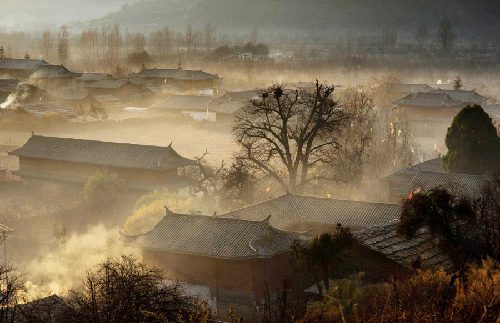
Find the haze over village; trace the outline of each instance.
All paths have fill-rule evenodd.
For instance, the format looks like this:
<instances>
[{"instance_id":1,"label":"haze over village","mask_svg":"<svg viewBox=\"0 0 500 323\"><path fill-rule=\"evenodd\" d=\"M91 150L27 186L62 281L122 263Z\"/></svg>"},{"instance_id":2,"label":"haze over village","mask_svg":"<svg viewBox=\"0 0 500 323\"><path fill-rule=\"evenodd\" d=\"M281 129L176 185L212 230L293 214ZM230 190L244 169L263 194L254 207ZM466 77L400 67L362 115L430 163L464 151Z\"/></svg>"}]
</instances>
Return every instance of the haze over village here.
<instances>
[{"instance_id":1,"label":"haze over village","mask_svg":"<svg viewBox=\"0 0 500 323\"><path fill-rule=\"evenodd\" d=\"M435 322L500 322L500 6L496 1L296 0L78 0L64 1L2 0L0 10L0 322Z\"/></svg>"}]
</instances>

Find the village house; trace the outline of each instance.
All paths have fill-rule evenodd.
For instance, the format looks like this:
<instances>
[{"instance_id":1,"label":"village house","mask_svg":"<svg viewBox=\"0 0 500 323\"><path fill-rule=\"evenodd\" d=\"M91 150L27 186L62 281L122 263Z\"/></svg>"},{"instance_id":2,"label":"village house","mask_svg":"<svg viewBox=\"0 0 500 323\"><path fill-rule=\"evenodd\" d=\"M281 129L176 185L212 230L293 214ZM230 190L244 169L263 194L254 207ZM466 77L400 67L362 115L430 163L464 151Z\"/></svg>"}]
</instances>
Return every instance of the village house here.
<instances>
[{"instance_id":1,"label":"village house","mask_svg":"<svg viewBox=\"0 0 500 323\"><path fill-rule=\"evenodd\" d=\"M410 94L418 93L423 92L428 92L435 89L426 84L418 83L398 83L393 82L384 84L384 91L388 97L391 102L395 100L399 99Z\"/></svg>"},{"instance_id":2,"label":"village house","mask_svg":"<svg viewBox=\"0 0 500 323\"><path fill-rule=\"evenodd\" d=\"M180 156L171 146L165 147L154 146L67 138L48 137L37 135L33 135L24 146L8 153L19 157L19 169L14 173L25 180L38 181L52 181L82 184L91 176L99 172L115 173L127 188L138 190L166 189L176 191L192 186L192 180L186 176L186 168L195 165L195 161Z\"/></svg>"},{"instance_id":3,"label":"village house","mask_svg":"<svg viewBox=\"0 0 500 323\"><path fill-rule=\"evenodd\" d=\"M207 95L207 90L211 89L211 95L216 93L220 83L220 78L216 75L199 70L186 70L181 68L175 69L159 69L155 68L153 69L145 69L140 72L130 76L131 79L137 79L143 82L148 86L170 86L185 90L194 90L203 91L199 94Z\"/></svg>"},{"instance_id":4,"label":"village house","mask_svg":"<svg viewBox=\"0 0 500 323\"><path fill-rule=\"evenodd\" d=\"M89 91L90 96L107 95L111 95L123 101L126 101L132 98L132 96L143 92L143 87L127 80L128 79L103 79L101 80L87 83L83 86Z\"/></svg>"},{"instance_id":5,"label":"village house","mask_svg":"<svg viewBox=\"0 0 500 323\"><path fill-rule=\"evenodd\" d=\"M5 78L12 78L22 80L28 79L33 72L41 66L48 64L45 60L27 59L22 59L2 58L0 61L0 77Z\"/></svg>"},{"instance_id":6,"label":"village house","mask_svg":"<svg viewBox=\"0 0 500 323\"><path fill-rule=\"evenodd\" d=\"M358 270L370 274L371 278L387 279L392 275L403 274L409 270L417 268L424 269L437 270L441 268L445 270L452 270L452 264L448 256L440 250L427 229L422 229L417 232L413 238L409 239L399 234L397 228L398 224L397 221L383 225L374 226L361 230L355 231L354 236L356 243L353 249L353 254L360 253L358 257L361 261Z\"/></svg>"},{"instance_id":7,"label":"village house","mask_svg":"<svg viewBox=\"0 0 500 323\"><path fill-rule=\"evenodd\" d=\"M79 82L83 85L94 82L113 78L113 76L109 74L103 73L87 72L83 72L85 73L81 73L80 77L76 80Z\"/></svg>"},{"instance_id":8,"label":"village house","mask_svg":"<svg viewBox=\"0 0 500 323\"><path fill-rule=\"evenodd\" d=\"M213 99L210 101L208 106L210 111L217 113L217 119L220 121L226 120L229 121L233 121L234 113L249 103L251 100L259 98L259 92L254 90L249 91L244 91L228 92L221 96Z\"/></svg>"},{"instance_id":9,"label":"village house","mask_svg":"<svg viewBox=\"0 0 500 323\"><path fill-rule=\"evenodd\" d=\"M41 65L31 74L30 79L30 83L31 83L45 89L54 89L60 87L67 87L72 85L73 81L79 77L81 73L75 73L69 70L62 65L58 65L44 64L46 65Z\"/></svg>"},{"instance_id":10,"label":"village house","mask_svg":"<svg viewBox=\"0 0 500 323\"><path fill-rule=\"evenodd\" d=\"M449 189L452 193L472 199L476 199L481 197L484 189L488 183L488 177L484 175L478 175L451 173L436 171L420 171L413 176L406 185L404 183L409 177L404 181L400 181L390 189L390 200L400 202L410 194L413 192L425 191L436 188L443 187ZM390 176L389 179L393 180Z\"/></svg>"},{"instance_id":11,"label":"village house","mask_svg":"<svg viewBox=\"0 0 500 323\"><path fill-rule=\"evenodd\" d=\"M170 113L187 116L196 121L217 121L217 114L209 109L209 103L212 98L205 96L183 95L171 95L154 103L151 108L154 111L164 113Z\"/></svg>"},{"instance_id":12,"label":"village house","mask_svg":"<svg viewBox=\"0 0 500 323\"><path fill-rule=\"evenodd\" d=\"M428 137L433 137L437 135L441 136L443 131L448 127L457 113L466 106L475 104L484 105L488 99L480 95L475 91L434 89L429 91L421 92L411 93L393 102L394 108L405 113L412 124L413 129L417 136Z\"/></svg>"},{"instance_id":13,"label":"village house","mask_svg":"<svg viewBox=\"0 0 500 323\"><path fill-rule=\"evenodd\" d=\"M382 182L387 183L388 187L388 198L389 202L394 203L399 203L402 198L400 194L402 190L409 186L415 176L421 172L435 172L442 173L446 172L443 167L443 163L440 157L437 157L411 166L396 172L385 177L381 179Z\"/></svg>"},{"instance_id":14,"label":"village house","mask_svg":"<svg viewBox=\"0 0 500 323\"><path fill-rule=\"evenodd\" d=\"M0 79L0 104L6 100L10 94L15 92L20 81L16 79Z\"/></svg>"},{"instance_id":15,"label":"village house","mask_svg":"<svg viewBox=\"0 0 500 323\"><path fill-rule=\"evenodd\" d=\"M166 279L185 283L189 291L208 300L211 306L224 318L231 307L246 320L251 321L255 320L256 308L265 299L268 291L272 295L278 291L284 279L291 275L290 252L294 241L305 242L308 238L301 234L286 232L273 228L269 222L269 217L259 221L242 220L212 216L175 214L167 209L167 213L151 231L135 236L123 236L126 241L133 242L141 248L144 263L155 266L162 269Z\"/></svg>"},{"instance_id":16,"label":"village house","mask_svg":"<svg viewBox=\"0 0 500 323\"><path fill-rule=\"evenodd\" d=\"M279 229L283 230L300 232L307 231L318 234L328 231L334 231L338 223L352 229L360 229L376 225L382 225L399 218L401 211L401 206L397 204L393 204L345 200L288 194L268 200L222 214L219 216L224 217L257 221L262 219L267 216L271 216L270 221L271 225Z\"/></svg>"}]
</instances>

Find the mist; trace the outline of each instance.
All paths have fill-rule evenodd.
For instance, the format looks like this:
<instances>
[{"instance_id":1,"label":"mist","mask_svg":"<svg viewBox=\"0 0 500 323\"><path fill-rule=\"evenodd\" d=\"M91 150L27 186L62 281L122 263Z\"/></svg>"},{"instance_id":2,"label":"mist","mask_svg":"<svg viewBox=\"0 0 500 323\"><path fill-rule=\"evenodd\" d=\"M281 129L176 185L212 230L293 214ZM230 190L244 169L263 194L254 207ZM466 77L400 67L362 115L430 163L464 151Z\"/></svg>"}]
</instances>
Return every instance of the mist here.
<instances>
[{"instance_id":1,"label":"mist","mask_svg":"<svg viewBox=\"0 0 500 323\"><path fill-rule=\"evenodd\" d=\"M368 321L392 322L403 317L422 317L491 322L498 318L498 281L500 177L500 6L496 1L296 0L162 0L62 1L2 0L0 15L0 248L0 293L7 301L0 311L0 320L50 322L131 321L238 322Z\"/></svg>"}]
</instances>

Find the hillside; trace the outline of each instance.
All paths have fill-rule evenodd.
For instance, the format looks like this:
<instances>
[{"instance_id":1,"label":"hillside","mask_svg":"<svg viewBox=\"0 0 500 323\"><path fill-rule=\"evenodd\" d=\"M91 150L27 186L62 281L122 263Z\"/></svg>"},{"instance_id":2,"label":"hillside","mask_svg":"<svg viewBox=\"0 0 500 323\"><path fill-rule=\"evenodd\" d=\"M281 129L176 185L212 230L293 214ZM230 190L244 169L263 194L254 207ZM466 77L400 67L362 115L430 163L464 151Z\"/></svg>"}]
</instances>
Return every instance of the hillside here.
<instances>
[{"instance_id":1,"label":"hillside","mask_svg":"<svg viewBox=\"0 0 500 323\"><path fill-rule=\"evenodd\" d=\"M107 25L119 23L130 30L140 30L147 31L167 26L182 31L188 23L198 28L210 22L220 30L230 33L246 33L257 28L260 34L275 37L290 33L323 35L335 32L379 32L385 28L397 29L403 32L412 33L419 24L426 23L432 31L440 18L447 17L452 21L459 36L472 38L473 35L494 39L500 30L500 2L493 0L422 0L418 1L408 0L275 0L144 0L131 5L125 5L122 9L98 19L90 21L87 25Z\"/></svg>"}]
</instances>

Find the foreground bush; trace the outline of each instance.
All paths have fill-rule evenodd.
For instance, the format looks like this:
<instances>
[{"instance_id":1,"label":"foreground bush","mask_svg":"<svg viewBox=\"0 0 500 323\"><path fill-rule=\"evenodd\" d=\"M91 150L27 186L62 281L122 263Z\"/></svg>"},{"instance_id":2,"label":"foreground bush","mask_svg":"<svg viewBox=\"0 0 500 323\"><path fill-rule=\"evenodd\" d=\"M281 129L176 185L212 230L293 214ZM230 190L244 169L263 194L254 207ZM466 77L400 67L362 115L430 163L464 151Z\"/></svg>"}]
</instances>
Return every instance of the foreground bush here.
<instances>
[{"instance_id":1,"label":"foreground bush","mask_svg":"<svg viewBox=\"0 0 500 323\"><path fill-rule=\"evenodd\" d=\"M361 287L354 282L347 280L340 281L320 302L316 302L309 305L302 322L498 322L500 318L500 269L497 263L490 261L485 261L482 266L470 269L467 273L467 280L463 283L458 280L455 275L450 275L442 271L435 272L425 271L419 271L410 278L395 280L390 283Z\"/></svg>"},{"instance_id":2,"label":"foreground bush","mask_svg":"<svg viewBox=\"0 0 500 323\"><path fill-rule=\"evenodd\" d=\"M190 321L203 321L211 316L210 311L196 300L186 295L178 284L166 284L159 270L145 266L128 257L123 257L118 260L108 260L99 265L96 270L88 272L84 281L84 285L82 291L72 291L66 301L67 307L65 314L69 321L76 322L165 322Z\"/></svg>"}]
</instances>

